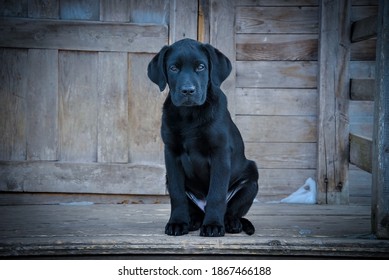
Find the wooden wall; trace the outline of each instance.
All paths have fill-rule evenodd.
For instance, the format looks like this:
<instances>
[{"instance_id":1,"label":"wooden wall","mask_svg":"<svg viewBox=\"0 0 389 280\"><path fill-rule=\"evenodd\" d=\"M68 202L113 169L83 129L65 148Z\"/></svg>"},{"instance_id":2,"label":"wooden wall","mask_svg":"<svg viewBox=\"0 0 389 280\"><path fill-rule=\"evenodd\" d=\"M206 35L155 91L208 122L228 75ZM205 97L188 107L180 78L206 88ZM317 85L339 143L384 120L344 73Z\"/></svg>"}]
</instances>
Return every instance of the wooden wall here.
<instances>
[{"instance_id":1,"label":"wooden wall","mask_svg":"<svg viewBox=\"0 0 389 280\"><path fill-rule=\"evenodd\" d=\"M147 64L163 45L168 44L169 1L71 0L27 1L0 1L0 8L0 129L0 191L46 192L165 194L162 145L159 132L161 108L164 97L149 81L146 74Z\"/></svg>"},{"instance_id":2,"label":"wooden wall","mask_svg":"<svg viewBox=\"0 0 389 280\"><path fill-rule=\"evenodd\" d=\"M225 53L233 62L233 72L222 86L228 97L230 111L244 138L247 156L257 162L260 174L258 198L263 201L279 199L288 195L302 185L309 176L317 180L319 95L318 91L319 57L319 0L162 0L54 0L50 1L38 0L9 1L0 0L0 191L20 192L97 193L147 195L165 195L163 156L163 149L159 129L162 103L166 95L147 79L146 70L148 62L163 45L188 37L211 43ZM375 39L351 45L349 72L349 78L374 78ZM355 103L351 101L349 105L350 130L372 134L373 105L370 101ZM352 167L349 176L351 185L350 192L354 202L366 201L370 189L365 187L369 176ZM352 0L350 22L377 13L376 0Z\"/></svg>"},{"instance_id":3,"label":"wooden wall","mask_svg":"<svg viewBox=\"0 0 389 280\"><path fill-rule=\"evenodd\" d=\"M247 155L255 160L259 168L259 196L261 200L271 200L286 196L302 185L308 177L315 178L315 174L317 154L317 114L318 28L319 22L318 1L247 1L238 1L236 9L236 51L237 55L236 70L236 121L242 133L246 143Z\"/></svg>"},{"instance_id":4,"label":"wooden wall","mask_svg":"<svg viewBox=\"0 0 389 280\"><path fill-rule=\"evenodd\" d=\"M350 62L349 75L350 79L368 79L374 81L375 76L376 38L368 40L357 42L351 44ZM372 139L373 130L374 101L356 101L350 100L349 104L350 132L359 135ZM350 203L365 204L371 205L372 175L350 164L349 178L350 184ZM351 8L351 23L371 16L377 15L378 11L378 0L369 1L353 0Z\"/></svg>"}]
</instances>

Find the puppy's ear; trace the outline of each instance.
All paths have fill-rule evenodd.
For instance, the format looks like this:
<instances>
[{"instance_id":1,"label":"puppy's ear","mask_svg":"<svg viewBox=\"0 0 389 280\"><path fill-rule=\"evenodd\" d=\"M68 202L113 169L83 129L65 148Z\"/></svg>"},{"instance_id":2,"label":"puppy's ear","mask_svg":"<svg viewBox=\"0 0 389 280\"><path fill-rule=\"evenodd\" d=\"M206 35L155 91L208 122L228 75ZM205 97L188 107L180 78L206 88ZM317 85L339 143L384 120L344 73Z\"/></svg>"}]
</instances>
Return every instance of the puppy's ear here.
<instances>
[{"instance_id":1,"label":"puppy's ear","mask_svg":"<svg viewBox=\"0 0 389 280\"><path fill-rule=\"evenodd\" d=\"M159 53L154 56L154 57L150 62L148 66L148 73L147 73L150 80L159 86L161 92L165 89L167 82L166 72L165 65L165 57L166 53L169 48L168 46L164 46L160 51Z\"/></svg>"},{"instance_id":2,"label":"puppy's ear","mask_svg":"<svg viewBox=\"0 0 389 280\"><path fill-rule=\"evenodd\" d=\"M230 73L232 69L231 63L229 59L222 53L220 51L209 44L205 44L203 45L208 55L209 62L210 68L210 79L211 81L214 85L219 87L222 83L228 76Z\"/></svg>"}]
</instances>

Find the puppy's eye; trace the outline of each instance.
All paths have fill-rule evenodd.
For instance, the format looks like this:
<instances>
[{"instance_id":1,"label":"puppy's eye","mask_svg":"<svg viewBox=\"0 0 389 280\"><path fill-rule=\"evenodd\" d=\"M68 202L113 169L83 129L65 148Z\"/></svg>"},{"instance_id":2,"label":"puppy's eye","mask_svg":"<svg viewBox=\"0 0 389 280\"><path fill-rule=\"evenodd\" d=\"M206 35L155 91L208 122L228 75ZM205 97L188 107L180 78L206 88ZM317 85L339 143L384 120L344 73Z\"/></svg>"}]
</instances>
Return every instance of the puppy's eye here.
<instances>
[{"instance_id":1,"label":"puppy's eye","mask_svg":"<svg viewBox=\"0 0 389 280\"><path fill-rule=\"evenodd\" d=\"M200 64L196 67L196 71L198 72L202 72L201 71L205 70L205 65L204 64Z\"/></svg>"},{"instance_id":2,"label":"puppy's eye","mask_svg":"<svg viewBox=\"0 0 389 280\"><path fill-rule=\"evenodd\" d=\"M169 68L170 71L174 72L178 72L179 70L176 65L171 65Z\"/></svg>"}]
</instances>

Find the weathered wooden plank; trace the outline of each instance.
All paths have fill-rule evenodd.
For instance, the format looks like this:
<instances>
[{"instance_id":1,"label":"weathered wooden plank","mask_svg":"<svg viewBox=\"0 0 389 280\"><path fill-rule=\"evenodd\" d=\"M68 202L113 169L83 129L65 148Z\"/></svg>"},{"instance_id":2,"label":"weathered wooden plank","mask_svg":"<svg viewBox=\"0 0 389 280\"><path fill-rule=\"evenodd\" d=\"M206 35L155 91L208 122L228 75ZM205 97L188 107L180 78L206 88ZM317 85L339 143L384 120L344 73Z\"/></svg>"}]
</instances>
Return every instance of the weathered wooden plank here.
<instances>
[{"instance_id":1,"label":"weathered wooden plank","mask_svg":"<svg viewBox=\"0 0 389 280\"><path fill-rule=\"evenodd\" d=\"M270 115L268 116L277 115L300 116L308 115L313 116L317 114L317 89L267 89L245 88L236 88L236 113L243 115Z\"/></svg>"},{"instance_id":2,"label":"weathered wooden plank","mask_svg":"<svg viewBox=\"0 0 389 280\"><path fill-rule=\"evenodd\" d=\"M354 164L361 169L370 173L372 172L372 140L359 135L357 135L350 133L350 163Z\"/></svg>"},{"instance_id":3,"label":"weathered wooden plank","mask_svg":"<svg viewBox=\"0 0 389 280\"><path fill-rule=\"evenodd\" d=\"M6 1L2 0L4 1L0 1L0 16L11 17L27 17L28 13L28 0L12 1Z\"/></svg>"},{"instance_id":4,"label":"weathered wooden plank","mask_svg":"<svg viewBox=\"0 0 389 280\"><path fill-rule=\"evenodd\" d=\"M116 164L86 163L47 162L43 161L37 162L26 162L0 162L0 191L21 192L76 193L121 194L165 195L165 170L163 165Z\"/></svg>"},{"instance_id":5,"label":"weathered wooden plank","mask_svg":"<svg viewBox=\"0 0 389 280\"><path fill-rule=\"evenodd\" d=\"M232 34L235 27L233 19L235 15L235 0L221 0L223 1L213 0L209 2L209 11L210 39L209 43L219 50L228 57L231 62L232 68L231 73L221 86L221 88L228 98L228 108L234 120L235 117L235 99L236 77L236 48L235 39Z\"/></svg>"},{"instance_id":6,"label":"weathered wooden plank","mask_svg":"<svg viewBox=\"0 0 389 280\"><path fill-rule=\"evenodd\" d=\"M129 1L117 0L101 0L100 3L100 19L101 21L122 22L128 22L130 19L130 13Z\"/></svg>"},{"instance_id":7,"label":"weathered wooden plank","mask_svg":"<svg viewBox=\"0 0 389 280\"><path fill-rule=\"evenodd\" d=\"M28 105L27 116L27 160L58 160L58 51L54 50L30 49L28 52L28 79L28 92L26 100Z\"/></svg>"},{"instance_id":8,"label":"weathered wooden plank","mask_svg":"<svg viewBox=\"0 0 389 280\"><path fill-rule=\"evenodd\" d=\"M257 199L262 202L265 202L279 200L286 197L297 190L301 186L302 186L309 177L316 178L316 169L295 169L291 168L285 169L266 169L258 169L259 174L259 178L258 182L259 188Z\"/></svg>"},{"instance_id":9,"label":"weathered wooden plank","mask_svg":"<svg viewBox=\"0 0 389 280\"><path fill-rule=\"evenodd\" d=\"M181 39L186 38L197 39L198 32L197 28L198 12L198 2L190 0L170 0L170 22L169 43L171 44Z\"/></svg>"},{"instance_id":10,"label":"weathered wooden plank","mask_svg":"<svg viewBox=\"0 0 389 280\"><path fill-rule=\"evenodd\" d=\"M291 169L312 169L316 168L316 163L317 159L316 152L316 143L246 143L246 154L248 158L256 161L258 168Z\"/></svg>"},{"instance_id":11,"label":"weathered wooden plank","mask_svg":"<svg viewBox=\"0 0 389 280\"><path fill-rule=\"evenodd\" d=\"M70 193L36 193L2 192L0 196L0 206L33 205L49 205L60 204L64 205L85 204L162 204L166 204L170 202L169 195L148 195L116 194L82 194L78 193L74 194Z\"/></svg>"},{"instance_id":12,"label":"weathered wooden plank","mask_svg":"<svg viewBox=\"0 0 389 280\"><path fill-rule=\"evenodd\" d=\"M350 59L356 61L375 61L376 53L376 39L368 39L370 40L366 40L357 42L351 44L351 50Z\"/></svg>"},{"instance_id":13,"label":"weathered wooden plank","mask_svg":"<svg viewBox=\"0 0 389 280\"><path fill-rule=\"evenodd\" d=\"M351 6L350 0L334 1L323 0L320 5L321 15L319 62L319 108L318 131L318 175L317 179L318 183L318 200L320 203L341 204L347 204L349 197L348 191L349 187L348 180L348 156L349 146L348 137L349 133L348 128L348 119L347 114L349 95L349 79L348 66L350 54L349 47L349 21Z\"/></svg>"},{"instance_id":14,"label":"weathered wooden plank","mask_svg":"<svg viewBox=\"0 0 389 280\"><path fill-rule=\"evenodd\" d=\"M372 190L371 186L372 182L372 175L369 173L360 169L353 165L350 165L349 175L350 189L350 205L366 205L371 206L371 194Z\"/></svg>"},{"instance_id":15,"label":"weathered wooden plank","mask_svg":"<svg viewBox=\"0 0 389 280\"><path fill-rule=\"evenodd\" d=\"M97 133L98 105L97 99L98 93L98 57L97 53L85 52L75 52L61 51L59 54L59 96L60 154L59 159L65 161L95 162L97 159Z\"/></svg>"},{"instance_id":16,"label":"weathered wooden plank","mask_svg":"<svg viewBox=\"0 0 389 280\"><path fill-rule=\"evenodd\" d=\"M377 41L376 84L377 93L375 98L374 117L373 146L373 163L372 170L373 174L372 195L372 228L374 233L380 238L389 238L389 142L389 59L388 55L389 51L389 1L380 0L379 4Z\"/></svg>"},{"instance_id":17,"label":"weathered wooden plank","mask_svg":"<svg viewBox=\"0 0 389 280\"><path fill-rule=\"evenodd\" d=\"M127 23L118 23L79 21L55 20L42 20L22 19L0 18L0 47L34 48L73 50L100 51L137 52L148 52L153 53L158 52L163 45L167 44L168 32L167 26L159 25L143 25Z\"/></svg>"},{"instance_id":18,"label":"weathered wooden plank","mask_svg":"<svg viewBox=\"0 0 389 280\"><path fill-rule=\"evenodd\" d=\"M29 18L33 18L58 19L59 17L59 7L60 1L58 0L53 0L49 1L45 0L28 0L28 16Z\"/></svg>"},{"instance_id":19,"label":"weathered wooden plank","mask_svg":"<svg viewBox=\"0 0 389 280\"><path fill-rule=\"evenodd\" d=\"M318 42L318 36L314 34L236 34L237 54L237 60L289 60L293 61L300 60L317 60Z\"/></svg>"},{"instance_id":20,"label":"weathered wooden plank","mask_svg":"<svg viewBox=\"0 0 389 280\"><path fill-rule=\"evenodd\" d=\"M378 12L378 5L374 6L375 5L369 6L361 5L363 6L352 6L351 11L351 22L355 22L362 19L367 18L371 16L377 16Z\"/></svg>"},{"instance_id":21,"label":"weathered wooden plank","mask_svg":"<svg viewBox=\"0 0 389 280\"><path fill-rule=\"evenodd\" d=\"M149 80L146 74L147 65L151 60L154 55L144 54L131 54L129 57L129 72L128 76L129 82L128 112L129 134L129 152L130 162L143 162L164 163L163 146L160 132L162 109L162 105L166 97L166 92L160 93L158 87Z\"/></svg>"},{"instance_id":22,"label":"weathered wooden plank","mask_svg":"<svg viewBox=\"0 0 389 280\"><path fill-rule=\"evenodd\" d=\"M317 88L317 68L318 64L316 62L308 61L301 62L279 61L238 61L236 64L236 87L243 87L276 88Z\"/></svg>"},{"instance_id":23,"label":"weathered wooden plank","mask_svg":"<svg viewBox=\"0 0 389 280\"><path fill-rule=\"evenodd\" d=\"M296 0L292 2L291 1L279 0L240 0L237 4L237 5L242 6L269 6L273 7L278 6L317 6L319 1L317 0Z\"/></svg>"},{"instance_id":24,"label":"weathered wooden plank","mask_svg":"<svg viewBox=\"0 0 389 280\"><path fill-rule=\"evenodd\" d=\"M272 205L254 204L248 216L258 229L252 237L242 234L229 235L224 238L205 239L196 231L184 236L173 238L164 234L163 229L169 216L170 206L166 205L101 205L79 206L61 205L2 207L0 223L1 256L15 257L38 256L95 256L152 255L181 256L188 255L192 258L225 254L239 256L263 256L350 257L387 257L389 253L389 243L365 237L369 235L369 206L326 207L321 205ZM26 213L28 213L28 224L26 220Z\"/></svg>"},{"instance_id":25,"label":"weathered wooden plank","mask_svg":"<svg viewBox=\"0 0 389 280\"><path fill-rule=\"evenodd\" d=\"M351 100L368 101L374 101L374 97L376 93L376 81L373 79L351 79L350 82L350 96Z\"/></svg>"},{"instance_id":26,"label":"weathered wooden plank","mask_svg":"<svg viewBox=\"0 0 389 280\"><path fill-rule=\"evenodd\" d=\"M161 0L157 1L153 0L129 0L130 16L130 21L134 23L162 24L166 25L169 24L170 10L170 4L173 1L167 0ZM187 10L183 8L175 12L181 13ZM194 1L189 5L193 5L195 1ZM185 2L184 0L179 2ZM190 28L194 28L192 25Z\"/></svg>"},{"instance_id":27,"label":"weathered wooden plank","mask_svg":"<svg viewBox=\"0 0 389 280\"><path fill-rule=\"evenodd\" d=\"M349 71L350 79L374 79L376 74L375 71L376 71L375 62L373 61L350 61L349 66Z\"/></svg>"},{"instance_id":28,"label":"weathered wooden plank","mask_svg":"<svg viewBox=\"0 0 389 280\"><path fill-rule=\"evenodd\" d=\"M27 50L6 49L0 48L0 135L0 160L26 160L26 102L28 71L28 59Z\"/></svg>"},{"instance_id":29,"label":"weathered wooden plank","mask_svg":"<svg viewBox=\"0 0 389 280\"><path fill-rule=\"evenodd\" d=\"M100 5L99 1L91 0L60 0L60 19L93 20L99 20L100 9Z\"/></svg>"},{"instance_id":30,"label":"weathered wooden plank","mask_svg":"<svg viewBox=\"0 0 389 280\"><path fill-rule=\"evenodd\" d=\"M128 57L127 53L118 53L100 52L98 56L98 122L97 145L97 162L107 162L128 163L128 71Z\"/></svg>"},{"instance_id":31,"label":"weathered wooden plank","mask_svg":"<svg viewBox=\"0 0 389 280\"><path fill-rule=\"evenodd\" d=\"M317 118L314 116L242 116L238 115L236 118L236 123L242 134L243 139L247 142L285 142L289 143L292 142L311 143L317 141Z\"/></svg>"},{"instance_id":32,"label":"weathered wooden plank","mask_svg":"<svg viewBox=\"0 0 389 280\"><path fill-rule=\"evenodd\" d=\"M350 128L350 132L370 138L372 138L373 132L372 134L373 129L374 109L374 101L349 101L349 112Z\"/></svg>"},{"instance_id":33,"label":"weathered wooden plank","mask_svg":"<svg viewBox=\"0 0 389 280\"><path fill-rule=\"evenodd\" d=\"M377 16L372 16L367 18L357 21L352 24L351 41L356 42L369 39L375 37L377 34Z\"/></svg>"},{"instance_id":34,"label":"weathered wooden plank","mask_svg":"<svg viewBox=\"0 0 389 280\"><path fill-rule=\"evenodd\" d=\"M239 33L318 33L318 23L319 16L317 7L236 7L236 32Z\"/></svg>"}]
</instances>

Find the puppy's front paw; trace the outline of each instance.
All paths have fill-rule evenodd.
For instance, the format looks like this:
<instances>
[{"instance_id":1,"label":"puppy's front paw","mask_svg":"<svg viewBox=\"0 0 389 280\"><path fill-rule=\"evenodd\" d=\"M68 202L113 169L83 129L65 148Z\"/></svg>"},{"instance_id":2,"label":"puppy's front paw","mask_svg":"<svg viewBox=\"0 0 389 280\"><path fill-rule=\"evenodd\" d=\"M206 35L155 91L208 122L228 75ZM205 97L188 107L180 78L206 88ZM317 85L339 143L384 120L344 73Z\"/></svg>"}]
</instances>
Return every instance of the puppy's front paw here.
<instances>
[{"instance_id":1,"label":"puppy's front paw","mask_svg":"<svg viewBox=\"0 0 389 280\"><path fill-rule=\"evenodd\" d=\"M242 222L241 224L240 218L226 218L225 220L225 224L226 232L231 233L238 233L242 232L243 227L242 226Z\"/></svg>"},{"instance_id":2,"label":"puppy's front paw","mask_svg":"<svg viewBox=\"0 0 389 280\"><path fill-rule=\"evenodd\" d=\"M225 235L225 229L223 225L215 224L212 224L208 225L203 225L200 230L200 236L211 237L220 237Z\"/></svg>"},{"instance_id":3,"label":"puppy's front paw","mask_svg":"<svg viewBox=\"0 0 389 280\"><path fill-rule=\"evenodd\" d=\"M165 228L165 234L175 236L179 236L181 235L188 234L189 230L189 227L187 223L172 223L168 222Z\"/></svg>"}]
</instances>

